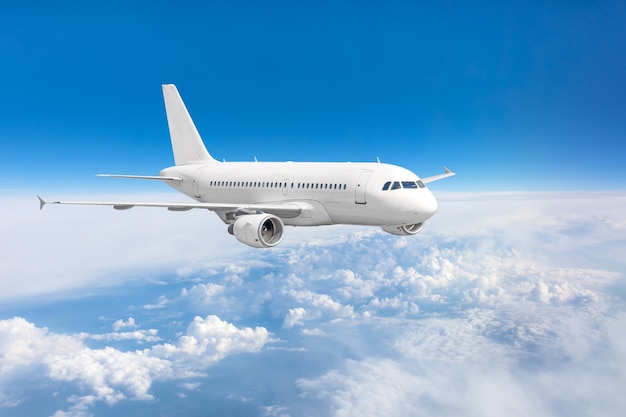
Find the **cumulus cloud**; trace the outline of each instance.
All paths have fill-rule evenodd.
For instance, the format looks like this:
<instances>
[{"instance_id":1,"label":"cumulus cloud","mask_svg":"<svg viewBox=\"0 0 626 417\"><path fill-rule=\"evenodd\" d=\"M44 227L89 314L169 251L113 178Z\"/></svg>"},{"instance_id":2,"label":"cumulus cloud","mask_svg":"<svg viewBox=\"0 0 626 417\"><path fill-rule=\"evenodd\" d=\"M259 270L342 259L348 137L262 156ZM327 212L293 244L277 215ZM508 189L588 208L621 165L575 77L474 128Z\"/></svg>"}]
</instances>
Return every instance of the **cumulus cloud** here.
<instances>
[{"instance_id":1,"label":"cumulus cloud","mask_svg":"<svg viewBox=\"0 0 626 417\"><path fill-rule=\"evenodd\" d=\"M125 328L135 328L136 326L135 320L133 317L129 317L126 321L120 319L114 322L112 327L115 332L117 332L122 329Z\"/></svg>"},{"instance_id":2,"label":"cumulus cloud","mask_svg":"<svg viewBox=\"0 0 626 417\"><path fill-rule=\"evenodd\" d=\"M244 250L245 256L231 255L228 262L208 256L173 266L170 272L152 278L149 294L132 301L123 318L113 323L113 333L57 334L18 317L0 322L0 348L9 355L0 357L0 405L18 407L23 399L7 388L18 374L35 375L74 387L70 413L88 413L96 402L114 404L124 399L150 400L153 381L171 381L187 402L204 389L213 392L226 376L206 378L206 370L234 353L258 353L245 363L250 386L266 386L272 394L251 399L260 414L271 415L465 415L615 415L626 407L621 392L626 385L626 339L623 335L626 261L624 195L589 193L587 199L572 193L555 193L447 195L440 199L440 213L428 222L422 236L402 238L385 234L377 228L342 227L289 229L284 243L270 251ZM127 340L144 343L142 351L88 347L90 341L112 343ZM238 398L253 398L249 391L228 393ZM263 347L281 338L277 350ZM150 323L151 329L142 329L138 323ZM229 375L232 368L225 368L219 375ZM296 387L282 391L275 387Z\"/></svg>"},{"instance_id":3,"label":"cumulus cloud","mask_svg":"<svg viewBox=\"0 0 626 417\"><path fill-rule=\"evenodd\" d=\"M187 329L187 333L179 338L176 344L161 344L139 351L123 351L110 347L92 349L84 344L85 334L71 335L59 335L38 327L22 318L0 320L0 397L2 407L17 406L19 402L6 393L12 386L11 380L18 374L27 373L34 379L46 377L53 381L72 383L80 387L83 394L70 397L68 401L73 404L68 413L62 411L57 415L79 415L99 401L112 406L123 399L146 400L154 399L149 391L154 381L174 379L194 375L231 354L245 352L258 352L271 338L266 328L238 328L214 316L204 318L196 317ZM126 340L125 332L96 336L87 337L98 340ZM143 337L146 342L155 340ZM187 384L188 389L193 389L192 385Z\"/></svg>"},{"instance_id":4,"label":"cumulus cloud","mask_svg":"<svg viewBox=\"0 0 626 417\"><path fill-rule=\"evenodd\" d=\"M307 313L305 309L301 307L291 308L285 317L283 324L283 328L290 328L298 324L302 324L303 320Z\"/></svg>"},{"instance_id":5,"label":"cumulus cloud","mask_svg":"<svg viewBox=\"0 0 626 417\"><path fill-rule=\"evenodd\" d=\"M154 346L144 352L150 356L169 359L179 364L182 370L193 374L193 369L203 368L222 359L231 353L248 352L259 352L264 345L272 340L268 331L262 327L257 327L253 329L249 327L239 329L230 323L223 321L218 317L212 315L205 318L197 317L189 324L186 334L179 339L177 344L163 344Z\"/></svg>"}]
</instances>

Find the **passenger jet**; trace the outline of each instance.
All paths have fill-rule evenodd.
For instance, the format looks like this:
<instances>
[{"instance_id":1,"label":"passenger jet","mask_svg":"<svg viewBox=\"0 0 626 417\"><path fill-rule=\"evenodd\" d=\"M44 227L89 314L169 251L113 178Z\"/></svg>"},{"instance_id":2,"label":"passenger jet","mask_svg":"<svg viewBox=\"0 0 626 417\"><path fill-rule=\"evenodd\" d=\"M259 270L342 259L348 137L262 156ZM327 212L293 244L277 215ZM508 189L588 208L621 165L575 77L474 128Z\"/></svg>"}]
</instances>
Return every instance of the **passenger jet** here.
<instances>
[{"instance_id":1,"label":"passenger jet","mask_svg":"<svg viewBox=\"0 0 626 417\"><path fill-rule=\"evenodd\" d=\"M41 210L46 204L106 205L122 211L136 206L162 207L172 211L185 211L193 209L205 209L215 212L228 227L228 232L241 242L256 248L274 247L281 242L285 226L314 226L340 224L380 226L384 231L397 235L415 235L421 231L425 221L434 215L437 209L437 202L425 184L455 175L445 167L443 174L422 178L402 167L383 163L273 162L235 162L221 162L213 158L206 148L175 86L171 84L162 86L175 165L162 170L158 176L99 174L100 176L156 180L162 181L196 201L179 203L157 202L128 202L46 201L38 196Z\"/></svg>"}]
</instances>

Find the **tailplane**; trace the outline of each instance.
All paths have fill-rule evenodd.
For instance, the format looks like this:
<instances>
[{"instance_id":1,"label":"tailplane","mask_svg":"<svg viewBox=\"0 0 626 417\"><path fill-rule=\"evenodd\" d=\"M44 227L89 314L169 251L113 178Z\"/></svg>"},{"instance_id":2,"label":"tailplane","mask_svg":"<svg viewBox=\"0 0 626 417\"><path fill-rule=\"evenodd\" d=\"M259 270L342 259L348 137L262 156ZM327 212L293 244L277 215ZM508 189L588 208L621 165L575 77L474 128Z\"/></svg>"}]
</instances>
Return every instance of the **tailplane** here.
<instances>
[{"instance_id":1,"label":"tailplane","mask_svg":"<svg viewBox=\"0 0 626 417\"><path fill-rule=\"evenodd\" d=\"M217 163L218 161L213 158L207 150L189 114L175 85L171 84L164 84L162 87L171 141L176 165L183 165L201 163Z\"/></svg>"}]
</instances>

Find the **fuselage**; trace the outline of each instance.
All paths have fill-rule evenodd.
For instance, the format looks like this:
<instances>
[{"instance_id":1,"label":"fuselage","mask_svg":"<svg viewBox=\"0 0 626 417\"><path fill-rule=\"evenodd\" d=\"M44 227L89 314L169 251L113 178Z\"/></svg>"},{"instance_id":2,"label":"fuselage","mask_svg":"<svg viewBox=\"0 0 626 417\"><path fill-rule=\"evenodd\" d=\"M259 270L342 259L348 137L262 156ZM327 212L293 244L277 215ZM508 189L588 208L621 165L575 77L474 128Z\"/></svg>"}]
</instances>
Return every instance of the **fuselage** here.
<instances>
[{"instance_id":1,"label":"fuselage","mask_svg":"<svg viewBox=\"0 0 626 417\"><path fill-rule=\"evenodd\" d=\"M296 202L309 207L296 217L282 219L286 225L307 226L338 224L377 225L410 225L422 223L436 213L437 203L431 192L421 181L419 177L407 169L394 165L378 163L292 162L222 162L180 165L164 169L159 175L178 177L183 180L169 183L173 188L200 202L211 203L216 202L238 204L273 203L285 203ZM227 222L226 213L216 211L223 221Z\"/></svg>"}]
</instances>

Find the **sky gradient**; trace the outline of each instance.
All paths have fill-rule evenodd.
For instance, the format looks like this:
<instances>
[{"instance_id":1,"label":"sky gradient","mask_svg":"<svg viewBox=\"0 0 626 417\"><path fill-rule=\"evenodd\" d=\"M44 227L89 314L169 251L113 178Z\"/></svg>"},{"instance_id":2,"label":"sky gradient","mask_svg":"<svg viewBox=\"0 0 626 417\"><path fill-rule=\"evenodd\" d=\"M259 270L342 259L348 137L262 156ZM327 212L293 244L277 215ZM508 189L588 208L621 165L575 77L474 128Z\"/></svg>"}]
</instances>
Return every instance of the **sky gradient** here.
<instances>
[{"instance_id":1,"label":"sky gradient","mask_svg":"<svg viewBox=\"0 0 626 417\"><path fill-rule=\"evenodd\" d=\"M0 194L0 413L3 417L210 416L304 417L395 416L622 417L626 408L626 178L624 174L626 119L626 3L617 1L553 2L385 2L229 2L225 4L181 2L75 2L56 4L34 2L4 5L0 14L0 74L4 83L0 103L0 162L5 169ZM280 246L259 251L237 242L214 213L197 210L180 213L159 209L113 210L109 207L52 206L40 211L35 193L49 199L179 201L185 198L157 182L96 178L97 172L153 175L173 163L160 84L175 82L214 158L230 160L381 161L406 167L423 177L451 168L458 176L430 184L440 208L418 236L393 236L376 227L339 226L287 228Z\"/></svg>"},{"instance_id":2,"label":"sky gradient","mask_svg":"<svg viewBox=\"0 0 626 417\"><path fill-rule=\"evenodd\" d=\"M622 53L626 28L626 7L623 2L515 2L471 4L453 1L433 5L416 2L394 2L383 6L353 2L290 2L207 4L156 2L145 4L67 2L62 5L8 5L0 18L0 48L5 64L0 67L0 75L5 82L0 108L0 139L4 148L0 161L8 174L7 188L95 189L99 192L137 185L92 178L98 172L153 174L172 163L160 84L176 83L211 153L218 159L234 160L365 161L381 160L407 167L423 177L438 173L444 165L463 175L436 185L439 190L522 190L623 189L626 127L626 54Z\"/></svg>"}]
</instances>

